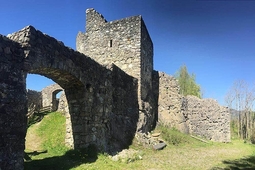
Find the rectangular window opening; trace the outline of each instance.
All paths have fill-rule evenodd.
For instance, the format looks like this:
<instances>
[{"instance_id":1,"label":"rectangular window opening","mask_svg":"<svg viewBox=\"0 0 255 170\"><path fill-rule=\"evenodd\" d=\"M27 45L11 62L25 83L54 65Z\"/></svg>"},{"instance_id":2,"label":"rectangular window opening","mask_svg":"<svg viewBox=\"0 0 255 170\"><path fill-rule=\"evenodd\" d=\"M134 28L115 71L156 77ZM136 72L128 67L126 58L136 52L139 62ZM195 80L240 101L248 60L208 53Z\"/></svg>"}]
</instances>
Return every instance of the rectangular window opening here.
<instances>
[{"instance_id":1,"label":"rectangular window opening","mask_svg":"<svg viewBox=\"0 0 255 170\"><path fill-rule=\"evenodd\" d=\"M109 43L109 47L112 47L112 40L110 40Z\"/></svg>"}]
</instances>

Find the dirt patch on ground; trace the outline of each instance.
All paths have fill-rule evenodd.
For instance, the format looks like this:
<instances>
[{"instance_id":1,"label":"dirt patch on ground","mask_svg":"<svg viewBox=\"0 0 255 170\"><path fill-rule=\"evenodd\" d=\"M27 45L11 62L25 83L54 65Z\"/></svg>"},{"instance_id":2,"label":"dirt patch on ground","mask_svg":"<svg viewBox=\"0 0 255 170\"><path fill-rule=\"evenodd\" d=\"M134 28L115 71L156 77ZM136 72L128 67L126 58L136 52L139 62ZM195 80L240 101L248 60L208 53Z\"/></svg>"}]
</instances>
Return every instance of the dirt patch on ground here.
<instances>
[{"instance_id":1,"label":"dirt patch on ground","mask_svg":"<svg viewBox=\"0 0 255 170\"><path fill-rule=\"evenodd\" d=\"M27 151L38 151L42 150L41 145L42 140L41 139L37 134L37 129L39 128L39 124L41 123L37 123L28 128L26 137L26 141L25 146Z\"/></svg>"}]
</instances>

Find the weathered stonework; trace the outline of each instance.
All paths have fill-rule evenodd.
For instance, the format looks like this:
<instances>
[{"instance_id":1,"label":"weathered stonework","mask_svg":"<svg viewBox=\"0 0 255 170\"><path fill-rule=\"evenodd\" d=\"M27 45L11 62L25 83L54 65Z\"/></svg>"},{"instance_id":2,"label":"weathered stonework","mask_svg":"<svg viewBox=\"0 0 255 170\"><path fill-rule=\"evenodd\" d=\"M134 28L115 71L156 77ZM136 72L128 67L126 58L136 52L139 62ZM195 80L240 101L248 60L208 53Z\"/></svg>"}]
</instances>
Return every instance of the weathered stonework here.
<instances>
[{"instance_id":1,"label":"weathered stonework","mask_svg":"<svg viewBox=\"0 0 255 170\"><path fill-rule=\"evenodd\" d=\"M189 133L189 130L187 125L186 120L183 114L182 105L182 97L179 92L180 88L176 79L172 76L166 74L166 73L154 71L153 74L153 82L154 86L156 86L154 89L154 94L157 99L158 97L158 102L157 100L158 106L158 122L169 127L174 127L184 133Z\"/></svg>"},{"instance_id":2,"label":"weathered stonework","mask_svg":"<svg viewBox=\"0 0 255 170\"><path fill-rule=\"evenodd\" d=\"M0 169L5 170L19 170L23 169L23 161L25 145L25 140L27 124L26 116L27 110L27 103L25 83L26 79L26 75L23 69L23 61L24 55L23 51L18 43L16 43L1 35L0 36L0 100Z\"/></svg>"},{"instance_id":3,"label":"weathered stonework","mask_svg":"<svg viewBox=\"0 0 255 170\"><path fill-rule=\"evenodd\" d=\"M107 74L108 70L89 58L64 46L63 43L59 42L53 38L41 33L30 26L29 26L11 35L8 37L20 43L26 55L23 60L24 66L24 70L28 73L40 74L52 79L64 88L67 97L72 124L72 129L74 141L74 148L84 147L90 144L94 143L101 146L103 150L107 149L106 145L100 142L107 143L107 137L108 132L103 132L103 128L99 129L97 134L93 131L90 130L99 124L101 127L106 125L101 125L101 120L108 119L108 114L98 114L100 108L104 107L109 107L112 105L111 100L105 100L104 104L99 101L100 94L98 94L101 86L102 86L106 89L112 89L111 84L104 85L106 80L111 78L111 74ZM93 93L89 91L88 85L93 89ZM96 114L101 119L94 119ZM111 90L106 90L109 92L109 96L111 96ZM93 140L91 140L91 136L93 136Z\"/></svg>"},{"instance_id":4,"label":"weathered stonework","mask_svg":"<svg viewBox=\"0 0 255 170\"><path fill-rule=\"evenodd\" d=\"M42 107L51 106L51 110L54 111L56 111L58 108L59 102L56 97L56 96L59 92L63 91L63 88L61 87L57 84L53 84L53 85L48 86L43 89L42 90L42 100L43 98L42 103Z\"/></svg>"},{"instance_id":5,"label":"weathered stonework","mask_svg":"<svg viewBox=\"0 0 255 170\"><path fill-rule=\"evenodd\" d=\"M230 142L230 117L229 110L225 107L220 106L215 100L211 99L200 99L193 96L189 96L185 97L180 94L180 89L177 80L173 77L161 72L154 71L153 74L154 94L158 99L158 122L166 126L170 127L174 127L182 132L186 133L200 136L213 141L224 142Z\"/></svg>"},{"instance_id":6,"label":"weathered stonework","mask_svg":"<svg viewBox=\"0 0 255 170\"><path fill-rule=\"evenodd\" d=\"M63 92L62 92L59 99L59 102L57 111L59 112L66 113L64 114L69 113L69 109L68 104L65 93Z\"/></svg>"},{"instance_id":7,"label":"weathered stonework","mask_svg":"<svg viewBox=\"0 0 255 170\"><path fill-rule=\"evenodd\" d=\"M109 152L118 151L129 146L137 131L142 132L147 132L154 128L157 119L163 124L178 128L183 132L195 134L217 141L229 142L229 115L226 109L210 101L195 99L191 97L183 98L179 92L179 86L174 78L163 73L153 71L153 45L141 16L131 17L116 21L108 22L97 12L93 9L87 9L86 33L79 33L77 37L77 48L78 52L64 46L64 44L30 26L23 29L6 37L0 35L0 140L0 169L23 169L23 156L27 122L26 118L27 106L26 75L30 73L42 75L51 79L58 84L48 88L47 92L42 92L42 101L46 95L47 100L41 102L43 107L49 105L57 109L57 104L54 97L56 93L63 89L65 93L59 100L58 109L66 112L66 144L73 148L83 148L93 144L101 151Z\"/></svg>"},{"instance_id":8,"label":"weathered stonework","mask_svg":"<svg viewBox=\"0 0 255 170\"><path fill-rule=\"evenodd\" d=\"M28 103L28 107L35 105L36 106L35 111L39 112L38 111L42 108L42 93L37 91L28 89L27 92Z\"/></svg>"},{"instance_id":9,"label":"weathered stonework","mask_svg":"<svg viewBox=\"0 0 255 170\"><path fill-rule=\"evenodd\" d=\"M13 68L13 70L18 70L24 74L20 75L13 71L18 77L21 88L16 84L19 89L25 88L25 78L27 73L31 73L43 75L55 81L65 89L66 98L68 102L71 127L69 130L71 147L76 148L86 147L91 144L95 144L100 150L109 151L126 147L130 142L136 131L138 112L138 105L133 103L137 101L134 94L137 90L137 80L121 71L116 65L102 66L86 56L66 47L55 39L36 30L31 25L21 30L8 36L12 40L17 42L19 52L24 52L17 62L13 59L18 53L12 47L6 48L5 41L1 43L1 52L9 54L11 60L15 63L6 62L7 67ZM24 99L25 104L19 101L19 104L11 105L12 109L22 108L25 112L27 107L26 98L26 90L20 94ZM7 81L5 85L1 82L3 86L2 90L6 90L6 93L11 94L8 90L11 82L9 79L3 76L2 78ZM19 127L18 132L22 130L23 138L19 139L20 145L23 147L26 130ZM21 123L26 126L25 116L23 121L21 118L17 124ZM121 106L116 106L114 101L125 103ZM20 148L15 154L23 153L24 148ZM10 158L10 161L17 161L19 158ZM126 96L133 98L126 99L122 98ZM5 74L5 70L1 70L1 74ZM23 112L15 112L13 114L20 114ZM115 148L111 146L114 139L114 144ZM3 55L1 55L1 61L4 60ZM114 127L118 127L116 134ZM23 161L23 154L19 159ZM12 117L7 118L13 122ZM122 134L121 139L117 133ZM4 37L9 42L13 42ZM14 55L10 51L16 52ZM25 108L17 107L21 105ZM9 131L4 132L9 135ZM7 139L7 143L11 143Z\"/></svg>"},{"instance_id":10,"label":"weathered stonework","mask_svg":"<svg viewBox=\"0 0 255 170\"><path fill-rule=\"evenodd\" d=\"M79 32L77 36L76 46L78 51L94 59L99 63L103 65L114 64L129 75L138 79L138 88L139 116L139 121L137 129L139 131L145 132L151 130L155 114L153 114L152 109L153 102L152 89L153 54L153 45L145 25L141 16L137 16L126 18L120 20L108 22L105 20L103 16L93 9L88 9L86 12L86 32L84 33Z\"/></svg>"},{"instance_id":11,"label":"weathered stonework","mask_svg":"<svg viewBox=\"0 0 255 170\"><path fill-rule=\"evenodd\" d=\"M183 104L185 108L184 114L186 118L188 127L189 125L189 133L197 135L213 141L224 142L230 142L230 113L228 108L220 106L215 99L200 99L194 96L187 96Z\"/></svg>"}]
</instances>

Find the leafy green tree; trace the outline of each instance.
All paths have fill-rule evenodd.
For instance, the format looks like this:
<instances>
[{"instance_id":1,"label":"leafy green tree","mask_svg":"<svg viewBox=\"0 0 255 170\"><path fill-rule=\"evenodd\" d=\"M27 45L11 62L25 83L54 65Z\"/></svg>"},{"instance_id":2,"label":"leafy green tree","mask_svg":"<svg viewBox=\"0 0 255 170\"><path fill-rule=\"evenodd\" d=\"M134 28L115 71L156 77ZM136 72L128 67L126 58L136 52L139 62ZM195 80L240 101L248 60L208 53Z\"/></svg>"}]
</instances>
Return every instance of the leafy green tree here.
<instances>
[{"instance_id":1,"label":"leafy green tree","mask_svg":"<svg viewBox=\"0 0 255 170\"><path fill-rule=\"evenodd\" d=\"M181 94L185 96L189 95L193 95L198 97L200 98L202 97L201 93L201 89L199 85L196 82L196 78L195 74L192 73L191 75L189 74L186 66L184 65L185 66L181 66L181 67L175 76L178 81L180 86L180 90Z\"/></svg>"}]
</instances>

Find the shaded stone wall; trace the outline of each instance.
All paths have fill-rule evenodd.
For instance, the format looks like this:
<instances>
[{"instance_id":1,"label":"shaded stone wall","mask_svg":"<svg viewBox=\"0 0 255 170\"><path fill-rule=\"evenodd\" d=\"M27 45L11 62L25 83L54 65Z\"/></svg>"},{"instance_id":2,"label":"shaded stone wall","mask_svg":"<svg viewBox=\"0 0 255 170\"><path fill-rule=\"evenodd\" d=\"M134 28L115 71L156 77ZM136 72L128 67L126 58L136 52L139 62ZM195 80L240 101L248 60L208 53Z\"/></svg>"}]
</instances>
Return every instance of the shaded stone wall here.
<instances>
[{"instance_id":1,"label":"shaded stone wall","mask_svg":"<svg viewBox=\"0 0 255 170\"><path fill-rule=\"evenodd\" d=\"M28 107L30 107L32 105L36 105L36 106L35 110L38 111L42 108L42 93L37 91L28 89L27 91Z\"/></svg>"},{"instance_id":2,"label":"shaded stone wall","mask_svg":"<svg viewBox=\"0 0 255 170\"><path fill-rule=\"evenodd\" d=\"M128 75L119 68L113 64L112 70L113 98L113 110L110 116L110 123L111 135L111 146L119 151L123 148L128 148L129 145L131 145L136 132L139 115L139 110L137 94L137 89L138 85L137 80L133 77Z\"/></svg>"},{"instance_id":3,"label":"shaded stone wall","mask_svg":"<svg viewBox=\"0 0 255 170\"><path fill-rule=\"evenodd\" d=\"M1 35L0 36L0 100L0 169L5 170L19 170L23 169L23 160L25 145L25 139L27 124L26 114L27 112L27 105L26 90L25 85L26 75L23 69L23 56L24 58L23 50L20 50L20 45L16 43Z\"/></svg>"},{"instance_id":4,"label":"shaded stone wall","mask_svg":"<svg viewBox=\"0 0 255 170\"><path fill-rule=\"evenodd\" d=\"M153 94L152 83L153 61L153 44L151 40L150 36L142 18L140 20L140 27L141 31L140 38L140 57L141 55L140 64L140 79L138 95L139 103L139 122L137 130L139 131L146 132L150 131L150 130L154 129L155 121L155 117L156 113L154 111L153 113L153 108L152 108L155 102L155 100Z\"/></svg>"},{"instance_id":5,"label":"shaded stone wall","mask_svg":"<svg viewBox=\"0 0 255 170\"><path fill-rule=\"evenodd\" d=\"M152 103L152 97L150 94L152 90L151 79L152 81L153 59L153 45L145 25L141 16L136 16L109 22L106 21L103 16L93 9L88 9L86 12L86 32L84 33L79 32L76 41L77 50L94 59L102 65L108 65L113 63L127 74L138 79L138 96L140 115L138 126L138 131L147 131L152 129L151 122L153 122L154 117L151 109Z\"/></svg>"},{"instance_id":6,"label":"shaded stone wall","mask_svg":"<svg viewBox=\"0 0 255 170\"><path fill-rule=\"evenodd\" d=\"M230 142L230 117L229 110L225 107L220 106L215 100L211 99L200 99L194 96L190 96L184 97L180 94L180 89L177 81L174 77L161 72L154 71L153 76L154 94L158 100L158 122L169 127L174 127L182 132L197 135L205 138L211 140L221 142Z\"/></svg>"}]
</instances>

